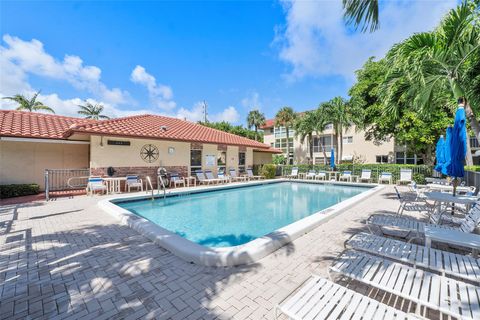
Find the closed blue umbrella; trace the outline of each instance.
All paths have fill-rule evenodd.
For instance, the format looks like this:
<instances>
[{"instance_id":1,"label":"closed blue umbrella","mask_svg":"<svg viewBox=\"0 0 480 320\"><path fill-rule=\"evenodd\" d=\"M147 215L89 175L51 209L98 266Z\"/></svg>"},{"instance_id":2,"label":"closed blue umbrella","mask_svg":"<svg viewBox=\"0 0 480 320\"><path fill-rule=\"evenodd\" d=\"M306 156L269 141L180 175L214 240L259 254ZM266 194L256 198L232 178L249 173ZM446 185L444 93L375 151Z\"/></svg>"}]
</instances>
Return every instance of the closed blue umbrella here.
<instances>
[{"instance_id":1,"label":"closed blue umbrella","mask_svg":"<svg viewBox=\"0 0 480 320\"><path fill-rule=\"evenodd\" d=\"M434 169L438 172L441 172L442 170L443 165L445 164L445 139L443 135L439 138L439 139L436 145L436 164Z\"/></svg>"},{"instance_id":2,"label":"closed blue umbrella","mask_svg":"<svg viewBox=\"0 0 480 320\"><path fill-rule=\"evenodd\" d=\"M334 149L332 146L331 151L330 166L332 169L332 171L335 167L335 158Z\"/></svg>"},{"instance_id":3,"label":"closed blue umbrella","mask_svg":"<svg viewBox=\"0 0 480 320\"><path fill-rule=\"evenodd\" d=\"M459 107L456 112L454 125L452 130L452 134L450 142L450 149L451 161L449 171L448 169L449 176L456 178L463 177L464 175L464 162L467 150L466 117L465 111L463 107Z\"/></svg>"},{"instance_id":4,"label":"closed blue umbrella","mask_svg":"<svg viewBox=\"0 0 480 320\"><path fill-rule=\"evenodd\" d=\"M445 139L444 148L444 160L445 160L441 169L441 173L448 176L450 171L451 163L451 151L450 153L451 148L450 148L452 133L452 127L447 127Z\"/></svg>"}]
</instances>

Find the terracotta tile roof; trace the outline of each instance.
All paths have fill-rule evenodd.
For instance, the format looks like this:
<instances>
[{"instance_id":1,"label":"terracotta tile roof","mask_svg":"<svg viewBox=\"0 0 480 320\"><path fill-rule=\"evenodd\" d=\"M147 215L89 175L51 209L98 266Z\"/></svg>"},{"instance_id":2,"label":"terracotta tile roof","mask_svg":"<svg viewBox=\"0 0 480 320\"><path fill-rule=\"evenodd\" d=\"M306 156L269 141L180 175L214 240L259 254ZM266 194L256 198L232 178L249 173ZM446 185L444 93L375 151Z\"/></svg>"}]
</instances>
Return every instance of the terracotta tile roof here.
<instances>
[{"instance_id":1,"label":"terracotta tile roof","mask_svg":"<svg viewBox=\"0 0 480 320\"><path fill-rule=\"evenodd\" d=\"M252 151L256 152L263 152L279 154L283 153L283 151L282 150L271 147L270 147L266 149L261 149L257 148Z\"/></svg>"},{"instance_id":2,"label":"terracotta tile roof","mask_svg":"<svg viewBox=\"0 0 480 320\"><path fill-rule=\"evenodd\" d=\"M97 134L116 136L147 138L170 140L188 141L206 143L246 146L263 149L270 149L268 145L239 136L214 129L194 123L175 118L153 115L139 115L129 117L98 121L91 123L78 124L70 128L64 135L67 137L74 133Z\"/></svg>"},{"instance_id":3,"label":"terracotta tile roof","mask_svg":"<svg viewBox=\"0 0 480 320\"><path fill-rule=\"evenodd\" d=\"M37 138L58 139L64 139L63 134L73 124L94 122L94 120L89 120L80 118L68 117L56 115L30 112L13 110L0 110L0 136Z\"/></svg>"},{"instance_id":4,"label":"terracotta tile roof","mask_svg":"<svg viewBox=\"0 0 480 320\"><path fill-rule=\"evenodd\" d=\"M264 125L259 128L264 129L265 129L274 127L275 123L275 119L268 119L266 120Z\"/></svg>"}]
</instances>

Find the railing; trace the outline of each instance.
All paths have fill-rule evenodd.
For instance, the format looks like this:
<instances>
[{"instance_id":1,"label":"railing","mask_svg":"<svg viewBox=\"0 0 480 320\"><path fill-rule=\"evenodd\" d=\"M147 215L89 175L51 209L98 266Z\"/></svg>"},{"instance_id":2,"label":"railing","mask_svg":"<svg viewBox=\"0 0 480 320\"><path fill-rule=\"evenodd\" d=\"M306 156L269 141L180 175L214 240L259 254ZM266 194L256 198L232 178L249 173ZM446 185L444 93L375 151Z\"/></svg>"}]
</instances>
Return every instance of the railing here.
<instances>
[{"instance_id":1,"label":"railing","mask_svg":"<svg viewBox=\"0 0 480 320\"><path fill-rule=\"evenodd\" d=\"M163 190L163 198L166 199L166 187L164 183L164 181L161 175L158 175L157 180L158 195L160 192L160 188L164 189Z\"/></svg>"},{"instance_id":2,"label":"railing","mask_svg":"<svg viewBox=\"0 0 480 320\"><path fill-rule=\"evenodd\" d=\"M50 198L50 192L56 191L77 190L86 188L88 182L88 178L90 174L90 170L87 168L83 169L45 169L45 194L47 202Z\"/></svg>"},{"instance_id":3,"label":"railing","mask_svg":"<svg viewBox=\"0 0 480 320\"><path fill-rule=\"evenodd\" d=\"M150 187L151 193L151 199L154 200L154 189L151 182L151 179L148 175L146 178L146 189L145 187L147 194L148 192L148 186Z\"/></svg>"}]
</instances>

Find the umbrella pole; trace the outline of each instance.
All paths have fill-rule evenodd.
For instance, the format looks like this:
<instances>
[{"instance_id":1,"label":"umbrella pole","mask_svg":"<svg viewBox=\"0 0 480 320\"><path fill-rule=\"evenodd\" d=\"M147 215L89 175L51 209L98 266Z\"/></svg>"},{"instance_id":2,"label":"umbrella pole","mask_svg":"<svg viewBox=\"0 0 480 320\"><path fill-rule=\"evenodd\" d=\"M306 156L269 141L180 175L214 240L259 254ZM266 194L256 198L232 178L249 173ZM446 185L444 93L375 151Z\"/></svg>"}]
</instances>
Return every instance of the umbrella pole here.
<instances>
[{"instance_id":1,"label":"umbrella pole","mask_svg":"<svg viewBox=\"0 0 480 320\"><path fill-rule=\"evenodd\" d=\"M456 177L455 176L453 183L453 195L455 198L456 194L457 185L458 181ZM452 203L452 211L451 213L453 217L455 210L455 203Z\"/></svg>"}]
</instances>

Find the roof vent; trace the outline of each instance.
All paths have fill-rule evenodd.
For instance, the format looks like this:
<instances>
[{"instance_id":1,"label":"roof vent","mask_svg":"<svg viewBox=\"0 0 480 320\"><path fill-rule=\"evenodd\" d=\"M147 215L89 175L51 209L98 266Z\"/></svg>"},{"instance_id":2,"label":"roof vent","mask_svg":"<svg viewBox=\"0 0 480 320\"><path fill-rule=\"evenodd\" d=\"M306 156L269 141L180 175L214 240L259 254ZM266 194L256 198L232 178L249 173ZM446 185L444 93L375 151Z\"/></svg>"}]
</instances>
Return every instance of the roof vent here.
<instances>
[{"instance_id":1,"label":"roof vent","mask_svg":"<svg viewBox=\"0 0 480 320\"><path fill-rule=\"evenodd\" d=\"M161 131L165 132L166 130L167 132L168 127L166 126L160 126Z\"/></svg>"}]
</instances>

